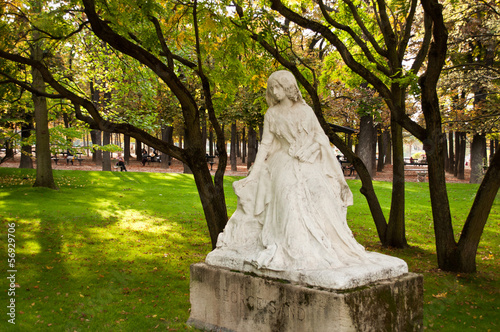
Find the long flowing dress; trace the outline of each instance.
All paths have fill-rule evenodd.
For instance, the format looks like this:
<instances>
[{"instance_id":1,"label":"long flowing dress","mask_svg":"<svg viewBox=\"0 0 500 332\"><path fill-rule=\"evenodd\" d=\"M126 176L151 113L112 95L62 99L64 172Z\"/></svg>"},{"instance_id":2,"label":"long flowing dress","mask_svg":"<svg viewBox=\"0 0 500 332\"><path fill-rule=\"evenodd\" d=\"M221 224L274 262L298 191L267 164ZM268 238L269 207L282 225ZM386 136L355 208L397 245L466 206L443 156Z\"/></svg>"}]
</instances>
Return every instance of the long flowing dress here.
<instances>
[{"instance_id":1,"label":"long flowing dress","mask_svg":"<svg viewBox=\"0 0 500 332\"><path fill-rule=\"evenodd\" d=\"M380 272L378 260L392 257L366 251L355 239L346 222L347 206L352 204L352 194L344 178L341 167L327 138L311 108L303 102L298 102L290 109L283 109L278 106L271 107L265 115L263 138L256 161L248 177L234 183L233 187L238 197L237 209L218 238L217 248L206 256L206 263L242 271L299 271L339 271L354 266L357 274L364 274L364 269L359 267L368 264L372 265L370 280L387 276L394 272ZM397 275L408 271L405 262L395 258L388 265L399 265ZM325 284L324 279L339 279L338 274L308 283L315 285ZM327 281L328 286L337 287L338 283ZM346 287L359 284L345 283Z\"/></svg>"}]
</instances>

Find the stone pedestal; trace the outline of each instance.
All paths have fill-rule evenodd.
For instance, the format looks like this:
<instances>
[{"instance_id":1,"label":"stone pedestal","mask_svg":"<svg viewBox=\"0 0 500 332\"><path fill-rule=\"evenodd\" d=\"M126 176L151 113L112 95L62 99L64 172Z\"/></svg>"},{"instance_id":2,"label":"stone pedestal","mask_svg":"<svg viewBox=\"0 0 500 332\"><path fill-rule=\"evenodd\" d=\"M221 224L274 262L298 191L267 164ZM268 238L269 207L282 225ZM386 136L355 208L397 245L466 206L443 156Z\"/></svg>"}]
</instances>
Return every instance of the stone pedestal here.
<instances>
[{"instance_id":1,"label":"stone pedestal","mask_svg":"<svg viewBox=\"0 0 500 332\"><path fill-rule=\"evenodd\" d=\"M296 331L392 331L421 331L423 327L423 276L411 273L394 278L378 281L362 287L346 290L329 290L302 286L276 280L259 277L212 266L202 263L191 265L191 277L190 290L191 312L188 324L197 328L210 331L261 332Z\"/></svg>"}]
</instances>

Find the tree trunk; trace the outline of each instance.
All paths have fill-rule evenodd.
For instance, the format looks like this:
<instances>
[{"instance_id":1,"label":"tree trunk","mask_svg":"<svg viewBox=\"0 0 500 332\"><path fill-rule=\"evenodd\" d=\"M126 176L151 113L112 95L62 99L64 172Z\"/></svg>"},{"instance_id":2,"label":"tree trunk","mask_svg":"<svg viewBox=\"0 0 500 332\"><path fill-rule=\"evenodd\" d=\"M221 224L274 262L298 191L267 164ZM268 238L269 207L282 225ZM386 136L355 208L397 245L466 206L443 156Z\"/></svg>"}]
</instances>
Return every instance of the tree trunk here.
<instances>
[{"instance_id":1,"label":"tree trunk","mask_svg":"<svg viewBox=\"0 0 500 332\"><path fill-rule=\"evenodd\" d=\"M449 259L449 265L445 268L449 271L463 272L470 273L476 271L476 262L475 262L478 246L492 207L500 187L500 153L498 149L492 158L491 163L486 173L477 193L469 214L465 223L459 240L455 250Z\"/></svg>"},{"instance_id":2,"label":"tree trunk","mask_svg":"<svg viewBox=\"0 0 500 332\"><path fill-rule=\"evenodd\" d=\"M377 128L374 126L372 130L372 135L371 144L372 144L371 148L371 152L372 156L371 157L372 163L371 168L372 170L372 174L375 175L377 170L377 145L378 141L377 132Z\"/></svg>"},{"instance_id":3,"label":"tree trunk","mask_svg":"<svg viewBox=\"0 0 500 332\"><path fill-rule=\"evenodd\" d=\"M214 156L214 137L212 128L210 128L209 133L209 154L210 156Z\"/></svg>"},{"instance_id":4,"label":"tree trunk","mask_svg":"<svg viewBox=\"0 0 500 332\"><path fill-rule=\"evenodd\" d=\"M457 158L458 161L457 166L458 170L457 171L457 178L462 180L465 179L465 164L466 144L466 134L465 132L461 132L460 134L459 132L460 140L459 138L460 145L457 141L457 145L459 145L459 151Z\"/></svg>"},{"instance_id":5,"label":"tree trunk","mask_svg":"<svg viewBox=\"0 0 500 332\"><path fill-rule=\"evenodd\" d=\"M386 235L386 245L387 245L399 248L404 248L408 246L405 233L405 186L404 163L404 157L403 134L402 127L392 119L391 122L391 131L393 151L393 173L392 196L390 214Z\"/></svg>"},{"instance_id":6,"label":"tree trunk","mask_svg":"<svg viewBox=\"0 0 500 332\"><path fill-rule=\"evenodd\" d=\"M239 133L237 133L236 138L237 157L237 158L241 158L241 144L240 137Z\"/></svg>"},{"instance_id":7,"label":"tree trunk","mask_svg":"<svg viewBox=\"0 0 500 332\"><path fill-rule=\"evenodd\" d=\"M124 135L124 150L123 148L124 154L124 161L127 163L131 162L130 161L130 136L128 135Z\"/></svg>"},{"instance_id":8,"label":"tree trunk","mask_svg":"<svg viewBox=\"0 0 500 332\"><path fill-rule=\"evenodd\" d=\"M488 161L488 165L489 167L496 151L496 146L498 146L498 140L490 139L490 145L489 149L490 151L490 155Z\"/></svg>"},{"instance_id":9,"label":"tree trunk","mask_svg":"<svg viewBox=\"0 0 500 332\"><path fill-rule=\"evenodd\" d=\"M233 171L237 171L237 129L236 122L231 123L231 132L230 153L230 158L231 170Z\"/></svg>"},{"instance_id":10,"label":"tree trunk","mask_svg":"<svg viewBox=\"0 0 500 332\"><path fill-rule=\"evenodd\" d=\"M247 165L247 169L251 169L250 168L252 164L255 160L256 154L257 136L256 131L252 128L254 127L249 127L248 136L248 148Z\"/></svg>"},{"instance_id":11,"label":"tree trunk","mask_svg":"<svg viewBox=\"0 0 500 332\"><path fill-rule=\"evenodd\" d=\"M94 145L101 146L102 144L101 135L101 131L99 130L92 130L90 133L92 142ZM95 164L98 165L102 164L102 152L103 151L98 148L97 149L93 149L93 155L92 159Z\"/></svg>"},{"instance_id":12,"label":"tree trunk","mask_svg":"<svg viewBox=\"0 0 500 332\"><path fill-rule=\"evenodd\" d=\"M190 166L198 191L203 208L208 227L212 245L212 248L215 249L219 233L223 231L228 219L227 214L227 209L225 201L225 197L222 183L214 182L210 173L206 160L205 155L201 156L194 155L189 158L191 161ZM203 151L199 151L200 155Z\"/></svg>"},{"instance_id":13,"label":"tree trunk","mask_svg":"<svg viewBox=\"0 0 500 332\"><path fill-rule=\"evenodd\" d=\"M471 166L470 183L480 183L483 177L483 168L486 156L485 154L486 144L486 138L484 134L475 134L472 141L470 151L471 149L471 153L470 166Z\"/></svg>"},{"instance_id":14,"label":"tree trunk","mask_svg":"<svg viewBox=\"0 0 500 332\"><path fill-rule=\"evenodd\" d=\"M360 120L359 145L358 143L358 155L367 167L369 173L371 178L373 178L373 166L374 162L373 157L373 141L374 135L373 116L370 115L366 116L362 116Z\"/></svg>"},{"instance_id":15,"label":"tree trunk","mask_svg":"<svg viewBox=\"0 0 500 332\"><path fill-rule=\"evenodd\" d=\"M201 120L202 136L202 140L205 147L205 155L206 153L206 145L208 136L207 133L207 116L205 108L202 107L200 110L201 116Z\"/></svg>"},{"instance_id":16,"label":"tree trunk","mask_svg":"<svg viewBox=\"0 0 500 332\"><path fill-rule=\"evenodd\" d=\"M387 245L386 240L387 223L383 212L375 192L370 174L367 168L361 159L357 154L353 153L352 149L348 148L338 136L331 132L328 136L331 142L341 150L341 151L355 167L357 174L363 184L359 192L365 196L376 227L380 242L385 246ZM320 122L325 132L331 131L331 129L324 119L325 118L319 117Z\"/></svg>"},{"instance_id":17,"label":"tree trunk","mask_svg":"<svg viewBox=\"0 0 500 332\"><path fill-rule=\"evenodd\" d=\"M385 153L385 164L387 165L391 165L392 163L392 147L391 142L390 131L389 130L385 130L384 133L384 145L386 150Z\"/></svg>"},{"instance_id":18,"label":"tree trunk","mask_svg":"<svg viewBox=\"0 0 500 332\"><path fill-rule=\"evenodd\" d=\"M442 27L443 30L434 30L434 37L439 39L432 45L429 54L430 65L427 69L427 74L422 76L419 80L419 84L421 88L421 103L426 125L425 131L425 135L422 139L428 163L429 187L434 227L438 265L441 269L449 271L453 270L453 264L450 260L456 247L446 184L443 154L442 124L439 99L437 95L437 83L439 76L440 70L444 64L444 58L446 54L446 48L447 32L445 27ZM439 6L434 2L430 3L426 3L426 12L432 12L433 6Z\"/></svg>"},{"instance_id":19,"label":"tree trunk","mask_svg":"<svg viewBox=\"0 0 500 332\"><path fill-rule=\"evenodd\" d=\"M103 151L102 154L102 170L105 171L111 171L111 153L108 151ZM111 137L111 133L107 132L103 132L103 146L106 145L110 144Z\"/></svg>"},{"instance_id":20,"label":"tree trunk","mask_svg":"<svg viewBox=\"0 0 500 332\"><path fill-rule=\"evenodd\" d=\"M384 143L384 133L381 131L378 136L378 157L377 168L377 172L382 172L384 168L385 164L384 159L385 161L385 151L386 151Z\"/></svg>"},{"instance_id":21,"label":"tree trunk","mask_svg":"<svg viewBox=\"0 0 500 332\"><path fill-rule=\"evenodd\" d=\"M34 185L36 187L45 187L53 189L57 189L54 180L52 170L52 164L50 148L50 139L47 102L45 97L32 94L32 98L34 107L34 113L36 137L36 162L37 166L36 171L36 179ZM41 92L45 92L45 83L43 78L38 69L33 68L32 71L33 88ZM43 56L43 51L40 45L41 41L37 41L39 33L35 30L33 33L35 44L32 50L32 58L36 60L42 60ZM37 1L36 7L41 6Z\"/></svg>"},{"instance_id":22,"label":"tree trunk","mask_svg":"<svg viewBox=\"0 0 500 332\"><path fill-rule=\"evenodd\" d=\"M247 149L246 132L246 127L243 127L242 132L242 158L241 156L243 165L245 162L246 164Z\"/></svg>"},{"instance_id":23,"label":"tree trunk","mask_svg":"<svg viewBox=\"0 0 500 332\"><path fill-rule=\"evenodd\" d=\"M33 169L32 148L31 144L22 144L21 153L20 163L19 168ZM34 128L34 127L31 121L31 115L29 118L30 119L27 123L23 123L21 127L21 138L22 142L26 142L31 136L31 132Z\"/></svg>"},{"instance_id":24,"label":"tree trunk","mask_svg":"<svg viewBox=\"0 0 500 332\"><path fill-rule=\"evenodd\" d=\"M454 176L457 177L458 177L459 164L460 156L460 137L461 137L459 132L455 132L454 138L455 140L455 159Z\"/></svg>"},{"instance_id":25,"label":"tree trunk","mask_svg":"<svg viewBox=\"0 0 500 332\"><path fill-rule=\"evenodd\" d=\"M173 126L164 126L162 129L162 140L168 143L173 143ZM161 152L161 168L163 169L167 169L170 167L171 161L171 157L167 154L163 152Z\"/></svg>"},{"instance_id":26,"label":"tree trunk","mask_svg":"<svg viewBox=\"0 0 500 332\"><path fill-rule=\"evenodd\" d=\"M449 173L455 173L455 169L456 165L454 147L454 138L453 140L454 135L452 131L450 131L448 135L448 143L449 149L448 147L449 155L449 166L447 169Z\"/></svg>"},{"instance_id":27,"label":"tree trunk","mask_svg":"<svg viewBox=\"0 0 500 332\"><path fill-rule=\"evenodd\" d=\"M142 142L138 139L136 139L135 149L136 159L138 161L142 161Z\"/></svg>"},{"instance_id":28,"label":"tree trunk","mask_svg":"<svg viewBox=\"0 0 500 332\"><path fill-rule=\"evenodd\" d=\"M459 179L465 179L465 163L466 141L466 133L462 132L455 132L455 164L454 175Z\"/></svg>"},{"instance_id":29,"label":"tree trunk","mask_svg":"<svg viewBox=\"0 0 500 332\"><path fill-rule=\"evenodd\" d=\"M448 151L448 147L447 136L445 132L443 135L443 154L445 171L449 171L448 170L450 166L450 160Z\"/></svg>"},{"instance_id":30,"label":"tree trunk","mask_svg":"<svg viewBox=\"0 0 500 332\"><path fill-rule=\"evenodd\" d=\"M13 147L11 143L12 143L10 139L6 139L5 144L4 142L5 150L5 155L2 159L2 162L9 159L13 159L14 157L14 151Z\"/></svg>"}]
</instances>

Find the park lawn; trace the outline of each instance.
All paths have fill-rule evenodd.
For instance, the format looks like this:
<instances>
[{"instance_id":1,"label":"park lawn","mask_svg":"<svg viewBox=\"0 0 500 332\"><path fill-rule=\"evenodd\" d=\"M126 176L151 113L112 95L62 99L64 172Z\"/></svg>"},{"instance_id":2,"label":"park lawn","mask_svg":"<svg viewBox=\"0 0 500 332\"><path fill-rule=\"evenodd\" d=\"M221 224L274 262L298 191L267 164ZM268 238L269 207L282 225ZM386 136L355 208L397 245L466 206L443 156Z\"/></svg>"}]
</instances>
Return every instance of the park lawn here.
<instances>
[{"instance_id":1,"label":"park lawn","mask_svg":"<svg viewBox=\"0 0 500 332\"><path fill-rule=\"evenodd\" d=\"M53 171L60 191L32 187L35 175L33 170L0 168L0 218L2 225L0 252L3 260L0 302L5 312L0 323L0 330L28 331L133 331L162 330L178 331L193 330L184 325L189 316L189 264L202 261L211 248L208 232L192 176L180 174L115 172ZM379 246L375 228L365 201L359 191L360 181L349 181L356 204L348 210L348 222L358 241L369 249L400 257L408 262L410 271L424 274L424 322L426 330L435 331L475 330L482 331L499 331L498 314L500 307L500 271L499 266L500 198L496 200L478 250L478 272L470 275L458 275L437 270L428 188L426 183L407 183L407 235L410 248L405 250L386 249ZM16 325L9 324L7 314L8 295L7 236L8 224L15 224L16 266ZM449 184L449 193L457 234L464 221L478 185ZM391 183L375 182L375 187L382 205L388 215L391 191ZM236 199L230 185L236 178L228 177L226 183L228 213L235 211Z\"/></svg>"}]
</instances>

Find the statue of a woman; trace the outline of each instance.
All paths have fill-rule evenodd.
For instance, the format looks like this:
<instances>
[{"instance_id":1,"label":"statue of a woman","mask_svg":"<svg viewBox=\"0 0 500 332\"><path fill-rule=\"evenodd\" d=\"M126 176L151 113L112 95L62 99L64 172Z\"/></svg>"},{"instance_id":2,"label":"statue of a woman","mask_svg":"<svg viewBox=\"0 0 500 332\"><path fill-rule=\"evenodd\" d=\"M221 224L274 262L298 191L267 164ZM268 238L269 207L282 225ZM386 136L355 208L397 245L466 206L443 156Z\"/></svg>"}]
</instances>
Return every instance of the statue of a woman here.
<instances>
[{"instance_id":1,"label":"statue of a woman","mask_svg":"<svg viewBox=\"0 0 500 332\"><path fill-rule=\"evenodd\" d=\"M347 206L352 204L352 194L345 180L339 163L332 148L313 111L303 100L294 76L289 71L278 71L269 76L266 97L269 107L264 120L264 130L257 157L248 177L234 183L233 187L238 197L238 206L223 232L219 236L216 249L207 256L206 263L244 271L274 271L278 273L263 273L267 275L282 277L280 271L294 271L301 274L307 271L330 271L347 267L371 264L383 255L367 252L355 239L346 222ZM402 261L397 259L399 264L407 265Z\"/></svg>"}]
</instances>

